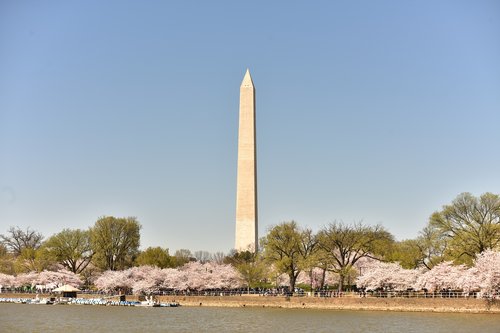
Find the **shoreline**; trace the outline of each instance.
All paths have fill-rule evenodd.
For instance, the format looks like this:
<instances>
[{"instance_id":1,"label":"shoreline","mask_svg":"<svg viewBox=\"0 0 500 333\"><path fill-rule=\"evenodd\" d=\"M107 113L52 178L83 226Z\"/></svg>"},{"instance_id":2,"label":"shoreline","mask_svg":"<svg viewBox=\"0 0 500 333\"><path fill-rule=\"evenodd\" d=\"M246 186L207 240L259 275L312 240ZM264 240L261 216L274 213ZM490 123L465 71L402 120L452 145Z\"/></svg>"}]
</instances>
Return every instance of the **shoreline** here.
<instances>
[{"instance_id":1,"label":"shoreline","mask_svg":"<svg viewBox=\"0 0 500 333\"><path fill-rule=\"evenodd\" d=\"M201 306L218 307L251 307L274 308L297 309L336 310L367 311L423 312L446 313L465 313L500 314L500 301L490 302L483 299L456 299L434 298L425 299L413 298L340 298L297 297L288 299L283 297L227 296L191 296L187 297L177 297L175 300L182 306L197 307ZM172 297L166 297L166 299L172 299Z\"/></svg>"},{"instance_id":2,"label":"shoreline","mask_svg":"<svg viewBox=\"0 0 500 333\"><path fill-rule=\"evenodd\" d=\"M324 298L314 297L286 297L244 295L240 296L156 296L159 302L178 302L181 306L192 307L198 307L243 308L247 307L297 309L330 310L369 311L419 312L444 313L496 314L500 314L500 300L489 301L485 299L443 298L395 298L355 297ZM3 293L0 297L36 298L34 294L21 294ZM78 298L99 298L105 296L99 295L78 294ZM127 301L138 300L138 296L126 295ZM40 297L50 297L46 294L40 294Z\"/></svg>"}]
</instances>

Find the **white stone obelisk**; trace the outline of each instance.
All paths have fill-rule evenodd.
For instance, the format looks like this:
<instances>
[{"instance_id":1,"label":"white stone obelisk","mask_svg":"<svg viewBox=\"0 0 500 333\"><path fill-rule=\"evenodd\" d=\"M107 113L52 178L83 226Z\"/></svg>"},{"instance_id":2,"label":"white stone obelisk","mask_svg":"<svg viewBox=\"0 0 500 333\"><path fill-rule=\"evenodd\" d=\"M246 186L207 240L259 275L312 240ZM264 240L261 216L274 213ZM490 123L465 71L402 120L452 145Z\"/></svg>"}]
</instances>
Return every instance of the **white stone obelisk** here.
<instances>
[{"instance_id":1,"label":"white stone obelisk","mask_svg":"<svg viewBox=\"0 0 500 333\"><path fill-rule=\"evenodd\" d=\"M240 99L238 147L237 187L236 210L236 226L235 249L238 251L245 251L256 252L258 243L257 182L256 155L255 102L255 90L249 70L247 70L240 88Z\"/></svg>"}]
</instances>

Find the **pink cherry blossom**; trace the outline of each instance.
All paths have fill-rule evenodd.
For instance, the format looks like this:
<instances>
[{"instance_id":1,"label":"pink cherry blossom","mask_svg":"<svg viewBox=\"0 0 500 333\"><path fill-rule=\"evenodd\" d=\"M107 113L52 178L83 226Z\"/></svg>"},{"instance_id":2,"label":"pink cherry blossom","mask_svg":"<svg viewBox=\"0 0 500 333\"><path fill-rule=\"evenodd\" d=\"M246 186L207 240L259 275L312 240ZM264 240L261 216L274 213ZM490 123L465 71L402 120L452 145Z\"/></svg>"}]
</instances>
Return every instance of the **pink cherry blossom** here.
<instances>
[{"instance_id":1,"label":"pink cherry blossom","mask_svg":"<svg viewBox=\"0 0 500 333\"><path fill-rule=\"evenodd\" d=\"M478 289L482 292L488 294L500 290L500 252L490 250L486 250L477 256L474 262L474 265L462 279L463 287L470 290L474 289Z\"/></svg>"},{"instance_id":2,"label":"pink cherry blossom","mask_svg":"<svg viewBox=\"0 0 500 333\"><path fill-rule=\"evenodd\" d=\"M464 265L454 265L450 262L444 262L435 266L430 270L426 272L419 276L414 286L415 290L419 290L426 289L432 292L439 291L443 289L449 289L456 290L461 289L460 278L466 273L467 269Z\"/></svg>"},{"instance_id":3,"label":"pink cherry blossom","mask_svg":"<svg viewBox=\"0 0 500 333\"><path fill-rule=\"evenodd\" d=\"M367 290L374 290L383 288L390 290L403 291L413 287L421 273L421 270L410 270L404 269L397 263L386 263L378 261L373 261L371 262L367 262L363 268L362 273L356 280L357 287L366 289Z\"/></svg>"},{"instance_id":4,"label":"pink cherry blossom","mask_svg":"<svg viewBox=\"0 0 500 333\"><path fill-rule=\"evenodd\" d=\"M15 281L15 277L11 275L0 273L0 286L6 287L9 286L9 287L14 285Z\"/></svg>"}]
</instances>

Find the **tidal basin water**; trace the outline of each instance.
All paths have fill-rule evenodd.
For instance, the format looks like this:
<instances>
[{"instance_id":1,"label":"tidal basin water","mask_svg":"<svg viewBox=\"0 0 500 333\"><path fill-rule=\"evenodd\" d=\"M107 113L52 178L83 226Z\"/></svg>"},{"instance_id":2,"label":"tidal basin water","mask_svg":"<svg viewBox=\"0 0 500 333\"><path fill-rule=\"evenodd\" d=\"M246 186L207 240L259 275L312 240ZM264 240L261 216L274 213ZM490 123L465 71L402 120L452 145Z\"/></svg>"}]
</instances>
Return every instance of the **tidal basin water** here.
<instances>
[{"instance_id":1,"label":"tidal basin water","mask_svg":"<svg viewBox=\"0 0 500 333\"><path fill-rule=\"evenodd\" d=\"M345 311L298 309L184 307L174 308L145 308L100 306L0 304L0 332L128 332L132 331L147 332L285 332L402 332L406 333L417 332L479 332L483 333L500 332L500 314L453 314L367 311Z\"/></svg>"}]
</instances>

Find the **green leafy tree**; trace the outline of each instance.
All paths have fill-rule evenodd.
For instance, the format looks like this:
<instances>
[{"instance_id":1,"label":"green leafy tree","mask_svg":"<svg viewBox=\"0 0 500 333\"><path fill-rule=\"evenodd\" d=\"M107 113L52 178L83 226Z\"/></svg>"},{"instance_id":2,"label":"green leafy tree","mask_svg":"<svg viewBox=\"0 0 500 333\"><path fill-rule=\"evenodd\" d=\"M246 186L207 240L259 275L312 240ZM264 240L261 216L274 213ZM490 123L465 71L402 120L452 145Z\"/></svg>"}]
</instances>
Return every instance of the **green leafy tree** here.
<instances>
[{"instance_id":1,"label":"green leafy tree","mask_svg":"<svg viewBox=\"0 0 500 333\"><path fill-rule=\"evenodd\" d=\"M265 282L268 275L268 269L267 264L259 253L255 253L250 251L232 251L229 255L224 258L223 263L232 265L241 275L249 292L250 288L261 287Z\"/></svg>"},{"instance_id":2,"label":"green leafy tree","mask_svg":"<svg viewBox=\"0 0 500 333\"><path fill-rule=\"evenodd\" d=\"M405 269L414 269L423 267L430 270L436 265L445 261L454 260L447 253L448 242L449 240L442 236L444 235L434 228L427 226L419 232L419 236L414 239L408 239L393 243L391 247L388 247L388 251L383 257L384 261L397 262Z\"/></svg>"},{"instance_id":3,"label":"green leafy tree","mask_svg":"<svg viewBox=\"0 0 500 333\"><path fill-rule=\"evenodd\" d=\"M346 279L352 273L354 264L362 258L366 257L378 259L383 256L394 241L393 236L380 225L372 226L366 226L360 223L355 223L350 225L339 222L335 222L330 224L321 230L318 235L319 245L325 255L324 259L327 263L328 270L333 272L339 274L339 283L338 290L342 291Z\"/></svg>"},{"instance_id":4,"label":"green leafy tree","mask_svg":"<svg viewBox=\"0 0 500 333\"><path fill-rule=\"evenodd\" d=\"M34 271L36 272L40 272L44 270L49 269L55 268L55 262L46 256L45 255L42 248L35 249L33 248L24 248L19 256L16 257L14 265L16 273L22 273Z\"/></svg>"},{"instance_id":5,"label":"green leafy tree","mask_svg":"<svg viewBox=\"0 0 500 333\"><path fill-rule=\"evenodd\" d=\"M93 256L93 252L90 240L90 231L77 229L73 230L69 229L65 229L60 232L52 236L43 244L42 248L46 256L59 263L69 270L74 273L81 273L89 264Z\"/></svg>"},{"instance_id":6,"label":"green leafy tree","mask_svg":"<svg viewBox=\"0 0 500 333\"><path fill-rule=\"evenodd\" d=\"M419 250L420 254L420 261L421 265L430 270L435 266L445 261L450 261L454 259L449 256L448 252L449 244L449 239L445 235L435 228L427 226L419 233L415 243Z\"/></svg>"},{"instance_id":7,"label":"green leafy tree","mask_svg":"<svg viewBox=\"0 0 500 333\"><path fill-rule=\"evenodd\" d=\"M247 250L248 251L240 251L232 250L224 259L223 263L228 264L235 266L238 264L246 262L250 262L254 261L255 257L255 253Z\"/></svg>"},{"instance_id":8,"label":"green leafy tree","mask_svg":"<svg viewBox=\"0 0 500 333\"><path fill-rule=\"evenodd\" d=\"M389 254L384 258L388 261L400 263L401 266L406 269L413 269L417 268L421 266L423 260L423 256L417 239L409 239L401 241L394 243L394 244Z\"/></svg>"},{"instance_id":9,"label":"green leafy tree","mask_svg":"<svg viewBox=\"0 0 500 333\"><path fill-rule=\"evenodd\" d=\"M149 247L145 250L140 252L136 259L136 264L140 266L145 265L155 266L161 268L165 268L172 267L173 265L171 257L169 254L168 249L164 249L160 247Z\"/></svg>"},{"instance_id":10,"label":"green leafy tree","mask_svg":"<svg viewBox=\"0 0 500 333\"><path fill-rule=\"evenodd\" d=\"M312 234L311 230L307 229L301 229L295 221L284 222L271 228L267 235L262 239L263 255L264 259L274 266L278 273L283 273L288 275L290 280L290 289L294 290L296 281L299 273L307 267L309 258L313 253L317 243L316 239Z\"/></svg>"},{"instance_id":11,"label":"green leafy tree","mask_svg":"<svg viewBox=\"0 0 500 333\"><path fill-rule=\"evenodd\" d=\"M132 266L133 262L139 251L140 239L140 232L141 226L135 217L119 218L110 216L98 219L90 232L91 236L91 247L94 253L93 260L94 264L99 268L105 270L118 270L127 268Z\"/></svg>"},{"instance_id":12,"label":"green leafy tree","mask_svg":"<svg viewBox=\"0 0 500 333\"><path fill-rule=\"evenodd\" d=\"M314 268L323 268L322 252L319 250L318 243L318 239L316 235L309 229L305 229L302 233L301 242L301 246L303 253L300 260L299 265L303 270L305 272L309 275L311 282L310 288L313 289L313 281L312 277Z\"/></svg>"},{"instance_id":13,"label":"green leafy tree","mask_svg":"<svg viewBox=\"0 0 500 333\"><path fill-rule=\"evenodd\" d=\"M264 261L259 255L253 261L247 262L242 262L235 265L236 270L238 271L246 284L248 293L250 292L250 288L260 287L266 279L268 272L268 267Z\"/></svg>"},{"instance_id":14,"label":"green leafy tree","mask_svg":"<svg viewBox=\"0 0 500 333\"><path fill-rule=\"evenodd\" d=\"M500 246L500 196L492 193L485 193L478 198L469 193L462 193L455 198L450 205L443 206L442 210L434 213L431 217L429 223L429 227L438 231L448 240L448 254L455 258L457 262L471 263L476 255L488 249L497 250Z\"/></svg>"}]
</instances>

